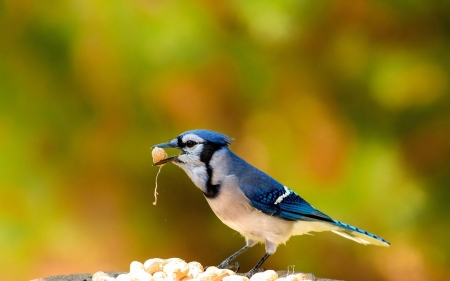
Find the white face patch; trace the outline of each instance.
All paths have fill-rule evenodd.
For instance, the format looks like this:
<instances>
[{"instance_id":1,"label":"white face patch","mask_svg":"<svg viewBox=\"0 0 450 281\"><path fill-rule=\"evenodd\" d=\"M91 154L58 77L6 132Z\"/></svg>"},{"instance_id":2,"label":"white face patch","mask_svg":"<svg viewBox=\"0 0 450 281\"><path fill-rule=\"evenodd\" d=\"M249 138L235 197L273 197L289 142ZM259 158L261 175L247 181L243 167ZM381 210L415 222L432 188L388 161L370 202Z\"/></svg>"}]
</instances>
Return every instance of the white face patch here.
<instances>
[{"instance_id":1,"label":"white face patch","mask_svg":"<svg viewBox=\"0 0 450 281\"><path fill-rule=\"evenodd\" d=\"M187 147L183 148L183 152L184 150L187 154L194 155L198 156L198 159L200 159L200 154L202 153L204 146L204 145L200 143L191 148Z\"/></svg>"},{"instance_id":2,"label":"white face patch","mask_svg":"<svg viewBox=\"0 0 450 281\"><path fill-rule=\"evenodd\" d=\"M274 205L276 205L282 202L284 199L285 198L290 195L291 191L285 186L284 187L286 192L277 198L277 199L274 203Z\"/></svg>"},{"instance_id":3,"label":"white face patch","mask_svg":"<svg viewBox=\"0 0 450 281\"><path fill-rule=\"evenodd\" d=\"M200 137L194 134L187 134L183 136L181 140L182 140L183 143L185 143L189 140L199 143L204 142L204 141L205 140Z\"/></svg>"},{"instance_id":4,"label":"white face patch","mask_svg":"<svg viewBox=\"0 0 450 281\"><path fill-rule=\"evenodd\" d=\"M183 169L196 186L206 193L206 184L208 176L206 167L204 163L200 161L199 157L195 154L182 154L177 157L181 162L174 161L173 163ZM203 145L196 145L202 147L198 148L200 154Z\"/></svg>"},{"instance_id":5,"label":"white face patch","mask_svg":"<svg viewBox=\"0 0 450 281\"><path fill-rule=\"evenodd\" d=\"M210 167L214 168L214 172L212 175L212 184L219 184L221 180L222 179L228 175L229 175L228 167L226 157L226 149L223 149L223 148L216 151L210 161Z\"/></svg>"}]
</instances>

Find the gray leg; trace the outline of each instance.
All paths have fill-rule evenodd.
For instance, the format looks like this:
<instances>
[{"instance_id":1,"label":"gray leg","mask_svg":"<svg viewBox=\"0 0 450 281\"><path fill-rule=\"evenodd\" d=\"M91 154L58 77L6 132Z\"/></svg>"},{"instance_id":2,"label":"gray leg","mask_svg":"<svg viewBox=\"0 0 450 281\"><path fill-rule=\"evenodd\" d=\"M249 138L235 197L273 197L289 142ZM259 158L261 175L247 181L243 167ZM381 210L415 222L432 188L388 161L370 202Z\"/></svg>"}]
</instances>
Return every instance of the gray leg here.
<instances>
[{"instance_id":1,"label":"gray leg","mask_svg":"<svg viewBox=\"0 0 450 281\"><path fill-rule=\"evenodd\" d=\"M269 256L276 252L277 244L274 243L268 240L266 240L265 243L265 248L266 252L265 254L255 266L254 268L253 268L248 272L246 276L249 278L254 274L258 272L259 271L261 266Z\"/></svg>"},{"instance_id":2,"label":"gray leg","mask_svg":"<svg viewBox=\"0 0 450 281\"><path fill-rule=\"evenodd\" d=\"M261 266L264 262L271 254L267 253L266 253L256 265L256 266L249 271L246 276L247 278L251 278L252 275L258 272Z\"/></svg>"},{"instance_id":3,"label":"gray leg","mask_svg":"<svg viewBox=\"0 0 450 281\"><path fill-rule=\"evenodd\" d=\"M238 262L237 262L230 264L231 261L240 255L248 249L256 244L257 243L249 239L246 239L246 245L242 248L223 261L218 267L220 269L226 269L235 268L237 273L237 270L238 272L240 267Z\"/></svg>"}]
</instances>

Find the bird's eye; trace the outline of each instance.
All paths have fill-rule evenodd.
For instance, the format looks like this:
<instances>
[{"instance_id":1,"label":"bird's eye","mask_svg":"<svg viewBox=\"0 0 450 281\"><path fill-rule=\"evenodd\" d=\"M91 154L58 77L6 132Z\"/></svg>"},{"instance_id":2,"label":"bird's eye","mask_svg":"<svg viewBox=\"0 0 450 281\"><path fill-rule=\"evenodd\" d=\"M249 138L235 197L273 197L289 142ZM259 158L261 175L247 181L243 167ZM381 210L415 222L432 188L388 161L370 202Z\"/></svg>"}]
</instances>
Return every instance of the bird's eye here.
<instances>
[{"instance_id":1,"label":"bird's eye","mask_svg":"<svg viewBox=\"0 0 450 281\"><path fill-rule=\"evenodd\" d=\"M186 142L186 146L190 148L196 145L197 143L191 140L189 140Z\"/></svg>"}]
</instances>

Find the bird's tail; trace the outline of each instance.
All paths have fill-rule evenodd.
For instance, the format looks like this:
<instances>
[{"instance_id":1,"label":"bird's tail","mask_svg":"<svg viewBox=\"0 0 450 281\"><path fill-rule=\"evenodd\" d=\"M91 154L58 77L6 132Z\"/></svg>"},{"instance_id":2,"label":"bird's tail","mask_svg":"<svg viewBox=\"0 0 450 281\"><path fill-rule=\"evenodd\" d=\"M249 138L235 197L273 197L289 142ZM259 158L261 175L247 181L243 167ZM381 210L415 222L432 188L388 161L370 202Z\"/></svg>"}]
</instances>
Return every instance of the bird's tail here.
<instances>
[{"instance_id":1,"label":"bird's tail","mask_svg":"<svg viewBox=\"0 0 450 281\"><path fill-rule=\"evenodd\" d=\"M333 232L344 237L365 245L370 244L380 246L389 247L391 244L384 239L380 237L366 231L347 224L341 222L333 219L334 222L338 229L330 230Z\"/></svg>"}]
</instances>

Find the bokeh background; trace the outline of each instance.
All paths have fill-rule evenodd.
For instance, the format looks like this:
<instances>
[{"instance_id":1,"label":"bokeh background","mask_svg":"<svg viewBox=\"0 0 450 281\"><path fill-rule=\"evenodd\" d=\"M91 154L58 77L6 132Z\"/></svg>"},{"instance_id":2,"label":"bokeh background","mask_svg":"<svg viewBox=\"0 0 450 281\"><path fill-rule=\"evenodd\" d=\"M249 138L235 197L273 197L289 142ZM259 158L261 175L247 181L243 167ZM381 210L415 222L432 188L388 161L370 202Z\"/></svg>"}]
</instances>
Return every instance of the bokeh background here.
<instances>
[{"instance_id":1,"label":"bokeh background","mask_svg":"<svg viewBox=\"0 0 450 281\"><path fill-rule=\"evenodd\" d=\"M450 81L450 1L357 1L250 0L246 1L70 0L50 1L2 0L0 7L0 280L27 280L51 275L128 269L130 261L174 257L214 266L245 243L240 235L222 224L210 210L202 195L180 169L167 164L160 173L158 206L152 206L157 168L152 166L150 145L170 140L185 130L204 128L221 132L237 139L230 149L299 193L317 208L335 218L378 234L392 243L392 248L364 246L330 233L294 237L265 263L266 268L283 269L295 264L295 270L310 272L322 277L351 280L448 280L450 276ZM239 258L243 270L249 270L265 252L260 245Z\"/></svg>"}]
</instances>

